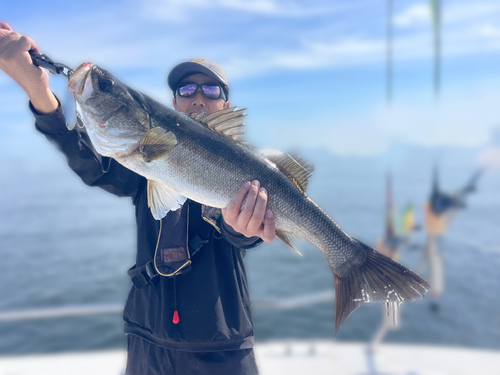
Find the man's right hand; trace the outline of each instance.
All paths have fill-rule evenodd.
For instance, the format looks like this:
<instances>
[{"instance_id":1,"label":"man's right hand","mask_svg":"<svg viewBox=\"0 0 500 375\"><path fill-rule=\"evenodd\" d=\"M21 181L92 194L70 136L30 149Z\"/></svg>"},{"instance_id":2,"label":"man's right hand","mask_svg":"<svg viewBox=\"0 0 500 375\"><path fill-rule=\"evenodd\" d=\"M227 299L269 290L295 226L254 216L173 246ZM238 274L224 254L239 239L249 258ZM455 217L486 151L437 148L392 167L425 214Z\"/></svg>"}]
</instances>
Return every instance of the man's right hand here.
<instances>
[{"instance_id":1,"label":"man's right hand","mask_svg":"<svg viewBox=\"0 0 500 375\"><path fill-rule=\"evenodd\" d=\"M55 111L59 104L51 91L48 84L49 78L47 72L34 65L28 51L32 50L37 53L41 53L40 52L34 41L13 31L7 23L0 22L0 68L16 82L18 83L27 94L32 104L37 111L41 113L50 113Z\"/></svg>"},{"instance_id":2,"label":"man's right hand","mask_svg":"<svg viewBox=\"0 0 500 375\"><path fill-rule=\"evenodd\" d=\"M222 213L224 221L237 232L242 234L246 237L250 237L257 236L266 242L271 242L276 238L275 217L271 210L267 209L267 204L268 198L265 189L260 188L260 182L256 180L251 183L247 182L241 187L227 207L222 209Z\"/></svg>"}]
</instances>

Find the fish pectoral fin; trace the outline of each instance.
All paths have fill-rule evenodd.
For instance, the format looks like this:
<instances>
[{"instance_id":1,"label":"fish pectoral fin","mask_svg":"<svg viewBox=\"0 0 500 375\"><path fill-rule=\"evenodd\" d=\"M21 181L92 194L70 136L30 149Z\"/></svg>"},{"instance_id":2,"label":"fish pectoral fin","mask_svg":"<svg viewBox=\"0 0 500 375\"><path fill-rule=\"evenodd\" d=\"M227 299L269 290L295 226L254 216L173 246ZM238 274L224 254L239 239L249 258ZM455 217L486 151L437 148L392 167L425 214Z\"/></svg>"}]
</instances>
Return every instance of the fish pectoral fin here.
<instances>
[{"instance_id":1,"label":"fish pectoral fin","mask_svg":"<svg viewBox=\"0 0 500 375\"><path fill-rule=\"evenodd\" d=\"M174 211L181 207L187 199L185 197L170 187L156 181L148 180L147 190L148 202L148 206L151 210L153 217L157 220L159 220L166 216L169 211Z\"/></svg>"},{"instance_id":2,"label":"fish pectoral fin","mask_svg":"<svg viewBox=\"0 0 500 375\"><path fill-rule=\"evenodd\" d=\"M302 254L294 247L292 243L294 236L282 231L276 231L276 236L288 246L295 252L299 255L302 256Z\"/></svg>"},{"instance_id":3,"label":"fish pectoral fin","mask_svg":"<svg viewBox=\"0 0 500 375\"><path fill-rule=\"evenodd\" d=\"M139 151L143 158L147 162L160 158L166 155L171 152L177 143L177 140L175 136L172 132L168 132L164 129L159 127L154 127L148 131L144 137L141 141L139 147Z\"/></svg>"},{"instance_id":4,"label":"fish pectoral fin","mask_svg":"<svg viewBox=\"0 0 500 375\"><path fill-rule=\"evenodd\" d=\"M266 151L266 150L259 151L269 160L276 165L277 168L290 180L291 180L301 193L305 193L310 177L314 170L314 166L300 157L292 154L288 154L280 152L276 152L275 150Z\"/></svg>"}]
</instances>

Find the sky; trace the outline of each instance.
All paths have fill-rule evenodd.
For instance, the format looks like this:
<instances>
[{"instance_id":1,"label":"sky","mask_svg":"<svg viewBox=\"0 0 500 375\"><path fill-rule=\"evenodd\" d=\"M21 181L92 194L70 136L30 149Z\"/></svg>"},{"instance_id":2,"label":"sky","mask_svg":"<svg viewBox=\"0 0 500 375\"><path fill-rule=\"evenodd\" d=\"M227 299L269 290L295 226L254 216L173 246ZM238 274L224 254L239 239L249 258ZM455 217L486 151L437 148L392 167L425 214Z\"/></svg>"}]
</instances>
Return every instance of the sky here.
<instances>
[{"instance_id":1,"label":"sky","mask_svg":"<svg viewBox=\"0 0 500 375\"><path fill-rule=\"evenodd\" d=\"M387 60L387 2L378 0L199 0L31 1L0 0L0 21L8 22L14 30L35 40L41 51L56 61L75 67L88 60L106 69L128 85L168 105L172 104L172 96L165 84L166 73L177 63L194 58L210 59L222 66L230 82L230 101L232 105L247 109L247 131L250 142L256 146L284 150L307 148L320 148L339 155L378 155L397 142L423 146L483 147L489 144L493 133L500 124L500 2L496 0L442 0L442 23L441 90L437 96L433 89L433 28L429 1L394 1L391 21L393 33L393 84L391 102L387 100L386 70ZM35 133L25 94L0 71L0 136L6 141L9 152L20 153L37 146L41 153L50 152ZM53 90L64 97L65 78L52 77Z\"/></svg>"}]
</instances>

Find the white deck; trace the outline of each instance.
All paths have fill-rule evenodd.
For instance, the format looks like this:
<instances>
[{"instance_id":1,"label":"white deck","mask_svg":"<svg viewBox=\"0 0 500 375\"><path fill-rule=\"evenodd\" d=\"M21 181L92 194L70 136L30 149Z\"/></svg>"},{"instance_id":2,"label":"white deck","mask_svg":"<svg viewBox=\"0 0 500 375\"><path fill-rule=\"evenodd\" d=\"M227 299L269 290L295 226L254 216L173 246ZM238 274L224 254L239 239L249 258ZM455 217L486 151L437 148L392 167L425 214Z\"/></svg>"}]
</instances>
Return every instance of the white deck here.
<instances>
[{"instance_id":1,"label":"white deck","mask_svg":"<svg viewBox=\"0 0 500 375\"><path fill-rule=\"evenodd\" d=\"M500 375L500 351L489 351L460 348L437 347L410 345L380 345L371 357L367 352L367 344L324 341L295 341L291 342L275 342L258 344L255 349L258 363L262 375L327 375L376 375L492 375ZM0 375L120 375L124 367L126 355L125 350L107 350L96 352L86 352L28 356L0 357Z\"/></svg>"}]
</instances>

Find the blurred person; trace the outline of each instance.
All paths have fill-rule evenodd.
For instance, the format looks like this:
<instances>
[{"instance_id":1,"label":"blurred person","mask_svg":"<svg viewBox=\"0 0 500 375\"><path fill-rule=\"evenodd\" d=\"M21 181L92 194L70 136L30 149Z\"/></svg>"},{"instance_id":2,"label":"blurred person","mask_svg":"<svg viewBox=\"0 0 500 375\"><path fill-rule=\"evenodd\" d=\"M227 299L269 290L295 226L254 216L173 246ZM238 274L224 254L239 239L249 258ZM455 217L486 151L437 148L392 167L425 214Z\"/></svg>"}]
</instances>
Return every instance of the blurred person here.
<instances>
[{"instance_id":1,"label":"blurred person","mask_svg":"<svg viewBox=\"0 0 500 375\"><path fill-rule=\"evenodd\" d=\"M98 154L93 147L84 128L79 126L69 131L59 100L50 90L48 73L33 65L28 50L40 53L34 41L13 31L6 23L0 23L0 68L19 84L28 96L30 109L36 120L36 129L58 146L67 158L69 167L89 186L97 186L117 196L130 198L135 207L137 230L137 247L136 264L128 271L133 283L123 312L124 328L128 342L126 375L195 374L237 374L252 375L258 373L253 349L254 334L250 300L243 258L246 250L254 247L264 241L270 242L276 237L273 213L267 209L267 193L258 181L249 181L243 185L226 209L218 210L187 200L179 210L169 212L160 222L154 219L147 203L146 179L127 169L112 159ZM173 93L173 107L180 112L209 114L229 107L229 87L226 77L219 66L207 60L191 60L177 65L169 73L167 83ZM158 249L173 272L159 275L153 260Z\"/></svg>"},{"instance_id":2,"label":"blurred person","mask_svg":"<svg viewBox=\"0 0 500 375\"><path fill-rule=\"evenodd\" d=\"M401 249L408 245L412 231L416 228L414 220L413 208L412 204L408 204L403 213L401 222L400 231L396 231L395 224L392 191L392 183L391 176L388 174L386 186L386 206L385 235L377 241L377 250L395 261L399 260ZM382 307L383 312L381 325L373 337L369 345L369 350L374 350L376 346L382 341L389 330L396 330L400 328L400 319L399 306L396 304L384 304Z\"/></svg>"},{"instance_id":3,"label":"blurred person","mask_svg":"<svg viewBox=\"0 0 500 375\"><path fill-rule=\"evenodd\" d=\"M378 251L394 260L399 261L399 250L409 243L411 234L416 228L414 218L413 205L410 203L406 206L400 221L399 229L397 229L395 222L395 210L393 205L392 184L392 180L390 174L388 174L386 182L386 203L385 226L385 233L383 238L380 238L377 242L377 249Z\"/></svg>"},{"instance_id":4,"label":"blurred person","mask_svg":"<svg viewBox=\"0 0 500 375\"><path fill-rule=\"evenodd\" d=\"M425 228L427 235L427 242L424 248L423 258L423 262L427 262L429 267L429 274L428 281L431 286L430 295L432 300L431 303L431 310L436 311L438 310L438 300L444 291L444 275L442 257L438 250L438 242L440 238L445 232L455 213L455 211L451 211L445 214L438 214L433 211L429 202L424 203L425 224Z\"/></svg>"},{"instance_id":5,"label":"blurred person","mask_svg":"<svg viewBox=\"0 0 500 375\"><path fill-rule=\"evenodd\" d=\"M481 168L475 171L466 185L455 194L449 194L444 192L439 188L438 171L436 167L434 171L433 185L429 201L424 203L425 229L427 236L427 242L423 250L423 255L419 265L416 271L422 270L427 263L429 267L429 275L428 280L431 286L430 295L432 300L430 306L432 311L438 311L439 307L438 301L445 289L443 261L439 245L442 237L445 233L450 223L459 209L465 208L465 199L467 195L475 191L478 179L482 175L483 171Z\"/></svg>"}]
</instances>

